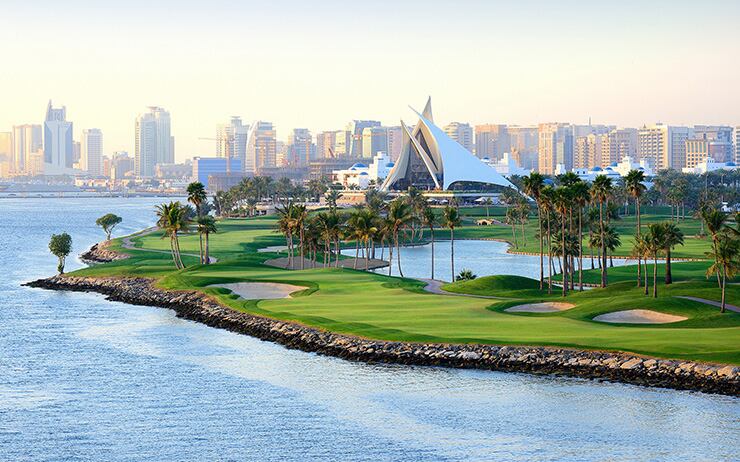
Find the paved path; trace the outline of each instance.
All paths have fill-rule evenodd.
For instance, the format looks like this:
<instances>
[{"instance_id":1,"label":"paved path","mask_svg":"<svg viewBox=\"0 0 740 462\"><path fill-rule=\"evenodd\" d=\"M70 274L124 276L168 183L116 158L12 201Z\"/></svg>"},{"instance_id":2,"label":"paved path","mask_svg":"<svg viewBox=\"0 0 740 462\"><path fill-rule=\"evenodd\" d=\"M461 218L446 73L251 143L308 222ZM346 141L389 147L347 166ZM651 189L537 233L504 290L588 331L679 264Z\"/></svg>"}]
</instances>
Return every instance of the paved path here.
<instances>
[{"instance_id":1,"label":"paved path","mask_svg":"<svg viewBox=\"0 0 740 462\"><path fill-rule=\"evenodd\" d=\"M288 261L288 257L281 257L265 261L264 264L278 268L284 269L301 270L301 265L300 256L295 256L293 260L293 265L289 268ZM389 266L388 262L383 260L375 259L370 259L368 263L368 269L372 270ZM304 258L304 269L323 268L323 259L319 259L314 264L309 258ZM354 268L355 258L344 258L339 260L339 266L345 268ZM357 260L357 270L365 270L365 260L361 258ZM329 267L334 267L335 263L333 258Z\"/></svg>"},{"instance_id":2,"label":"paved path","mask_svg":"<svg viewBox=\"0 0 740 462\"><path fill-rule=\"evenodd\" d=\"M492 296L487 296L470 294L456 293L445 291L441 289L441 285L446 284L446 282L444 281L422 278L418 279L428 284L424 288L425 291L436 294L440 295L455 296L463 296L468 297L489 299L504 300L510 299L511 298Z\"/></svg>"},{"instance_id":3,"label":"paved path","mask_svg":"<svg viewBox=\"0 0 740 462\"><path fill-rule=\"evenodd\" d=\"M717 307L721 307L721 302L714 301L706 299L696 297L688 296L674 296L677 298L685 299L694 301ZM725 304L725 308L728 310L740 313L740 307L728 304Z\"/></svg>"},{"instance_id":4,"label":"paved path","mask_svg":"<svg viewBox=\"0 0 740 462\"><path fill-rule=\"evenodd\" d=\"M166 254L171 255L171 251L163 250L151 249L136 247L133 242L131 238L144 236L155 232L159 229L156 227L150 227L128 236L124 237L122 240L122 247L126 249ZM200 255L196 254L186 253L181 253L181 255L194 257L196 258L200 258ZM215 263L218 261L217 257L209 256L210 263Z\"/></svg>"}]
</instances>

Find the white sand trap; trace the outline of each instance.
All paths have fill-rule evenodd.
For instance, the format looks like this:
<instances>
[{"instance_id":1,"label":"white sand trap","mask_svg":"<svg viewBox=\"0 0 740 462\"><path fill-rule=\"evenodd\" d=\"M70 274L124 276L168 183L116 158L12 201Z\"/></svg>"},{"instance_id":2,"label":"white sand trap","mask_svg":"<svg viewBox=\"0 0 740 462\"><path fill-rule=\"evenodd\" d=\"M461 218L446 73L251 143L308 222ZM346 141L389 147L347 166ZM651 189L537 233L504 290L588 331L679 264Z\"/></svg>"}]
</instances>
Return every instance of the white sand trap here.
<instances>
[{"instance_id":1,"label":"white sand trap","mask_svg":"<svg viewBox=\"0 0 740 462\"><path fill-rule=\"evenodd\" d=\"M275 246L270 246L258 249L257 252L260 253L267 253L280 252L287 251L288 247L284 245L279 245Z\"/></svg>"},{"instance_id":2,"label":"white sand trap","mask_svg":"<svg viewBox=\"0 0 740 462\"><path fill-rule=\"evenodd\" d=\"M564 311L573 308L575 305L569 303L559 302L543 302L541 303L525 304L512 307L505 309L506 312L519 312L540 313L544 313Z\"/></svg>"},{"instance_id":3,"label":"white sand trap","mask_svg":"<svg viewBox=\"0 0 740 462\"><path fill-rule=\"evenodd\" d=\"M306 287L287 284L275 283L247 282L241 282L239 283L217 284L208 287L218 287L227 289L238 295L242 298L251 300L260 299L274 299L289 298L291 293L307 289Z\"/></svg>"},{"instance_id":4,"label":"white sand trap","mask_svg":"<svg viewBox=\"0 0 740 462\"><path fill-rule=\"evenodd\" d=\"M650 310L640 309L633 309L603 314L593 318L594 321L610 323L652 324L660 324L677 322L686 320L686 317L662 313Z\"/></svg>"}]
</instances>

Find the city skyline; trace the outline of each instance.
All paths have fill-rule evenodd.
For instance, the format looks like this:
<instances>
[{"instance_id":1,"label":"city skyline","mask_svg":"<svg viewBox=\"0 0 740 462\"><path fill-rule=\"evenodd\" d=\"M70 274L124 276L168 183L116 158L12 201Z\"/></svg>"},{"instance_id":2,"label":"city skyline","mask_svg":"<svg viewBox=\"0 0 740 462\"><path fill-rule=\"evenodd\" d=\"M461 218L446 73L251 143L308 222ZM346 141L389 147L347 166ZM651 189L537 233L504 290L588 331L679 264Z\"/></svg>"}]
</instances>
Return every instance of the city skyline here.
<instances>
[{"instance_id":1,"label":"city skyline","mask_svg":"<svg viewBox=\"0 0 740 462\"><path fill-rule=\"evenodd\" d=\"M388 126L399 126L399 119L413 119L412 111L396 111L406 102L433 96L444 110L435 117L445 123L532 125L548 122L596 123L638 128L658 122L677 125L714 124L740 125L740 95L732 91L740 71L732 57L737 55L740 33L731 24L740 6L723 0L700 5L689 2L625 3L585 7L572 1L554 6L543 2L524 2L525 7L471 2L454 7L438 2L425 2L423 11L416 2L374 9L344 8L337 1L308 5L292 2L230 6L217 2L206 10L182 4L173 13L167 5L156 5L137 17L139 2L110 8L77 1L56 12L43 2L27 5L11 1L0 20L3 51L17 72L0 77L0 94L5 105L0 117L0 131L10 131L14 125L42 123L46 100L67 108L67 120L74 121L74 138L79 141L82 129L97 127L105 133L106 151L134 151L134 120L145 106L163 106L173 115L172 134L177 140L177 160L214 153L214 143L197 139L213 136L215 126L238 114L246 124L259 120L272 121L282 141L296 128L308 128L313 134L341 128L352 119L375 119ZM696 58L720 66L721 72L695 72L692 67ZM222 72L222 61L228 57L233 72ZM61 35L51 19L69 25ZM264 24L277 22L286 27L268 29ZM296 13L280 17L285 7ZM48 68L54 69L54 79L48 78ZM352 53L362 50L360 61ZM310 31L322 29L320 37Z\"/></svg>"}]
</instances>

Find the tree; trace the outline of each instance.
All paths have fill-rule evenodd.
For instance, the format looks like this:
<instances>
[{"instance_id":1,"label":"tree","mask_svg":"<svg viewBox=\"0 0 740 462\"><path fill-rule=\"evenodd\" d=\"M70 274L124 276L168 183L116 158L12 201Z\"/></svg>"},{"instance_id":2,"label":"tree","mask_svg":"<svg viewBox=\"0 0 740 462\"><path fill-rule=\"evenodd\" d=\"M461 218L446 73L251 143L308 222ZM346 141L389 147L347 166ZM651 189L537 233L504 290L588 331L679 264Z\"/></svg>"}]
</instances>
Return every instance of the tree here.
<instances>
[{"instance_id":1,"label":"tree","mask_svg":"<svg viewBox=\"0 0 740 462\"><path fill-rule=\"evenodd\" d=\"M486 212L486 217L490 219L489 208L493 203L492 199L489 197L485 197L481 202L482 205L484 205Z\"/></svg>"},{"instance_id":2,"label":"tree","mask_svg":"<svg viewBox=\"0 0 740 462\"><path fill-rule=\"evenodd\" d=\"M728 216L728 214L717 209L712 208L708 208L702 211L702 219L712 240L712 251L716 254L718 250L717 248L720 234L725 226ZM721 275L716 272L718 284L721 286Z\"/></svg>"},{"instance_id":3,"label":"tree","mask_svg":"<svg viewBox=\"0 0 740 462\"><path fill-rule=\"evenodd\" d=\"M332 188L328 190L325 194L325 198L326 202L329 207L330 211L335 211L337 207L337 201L342 197L341 193L337 190Z\"/></svg>"},{"instance_id":4,"label":"tree","mask_svg":"<svg viewBox=\"0 0 740 462\"><path fill-rule=\"evenodd\" d=\"M198 216L199 218L202 214L202 206L207 200L207 196L204 185L199 182L193 182L188 185L186 190L188 195L186 200L191 203L195 208L197 217Z\"/></svg>"},{"instance_id":5,"label":"tree","mask_svg":"<svg viewBox=\"0 0 740 462\"><path fill-rule=\"evenodd\" d=\"M96 221L96 225L102 228L106 234L106 240L110 241L112 232L115 227L122 222L122 218L112 213L109 213L100 217Z\"/></svg>"},{"instance_id":6,"label":"tree","mask_svg":"<svg viewBox=\"0 0 740 462\"><path fill-rule=\"evenodd\" d=\"M650 255L650 246L648 240L645 235L635 236L632 252L632 255L638 259L638 266L641 266L643 261L645 265L644 274L644 294L648 296L648 273L647 269L648 259ZM638 275L640 271L638 268Z\"/></svg>"},{"instance_id":7,"label":"tree","mask_svg":"<svg viewBox=\"0 0 740 462\"><path fill-rule=\"evenodd\" d=\"M398 235L400 230L406 227L413 220L414 216L413 210L410 204L400 197L390 203L387 219L393 241L389 249L389 271L388 275L391 276L392 272L393 256L393 251L394 245L397 252L397 261L400 276L403 277L401 265L400 247Z\"/></svg>"},{"instance_id":8,"label":"tree","mask_svg":"<svg viewBox=\"0 0 740 462\"><path fill-rule=\"evenodd\" d=\"M568 255L566 241L567 237L566 228L567 217L571 202L571 196L569 188L566 186L560 186L555 189L554 198L554 206L556 210L560 215L561 230L560 232L561 242L561 246L560 246L563 263L562 280L562 295L564 298L567 294L568 286L568 276L569 272L568 265Z\"/></svg>"},{"instance_id":9,"label":"tree","mask_svg":"<svg viewBox=\"0 0 740 462\"><path fill-rule=\"evenodd\" d=\"M579 291L583 291L583 280L582 276L583 264L583 214L584 210L588 205L590 201L590 193L588 185L582 181L578 181L571 186L571 189L573 204L577 206L578 226L578 243L579 275Z\"/></svg>"},{"instance_id":10,"label":"tree","mask_svg":"<svg viewBox=\"0 0 740 462\"><path fill-rule=\"evenodd\" d=\"M70 235L65 232L64 233L52 235L49 244L49 251L58 258L58 264L57 269L60 275L65 273L64 272L66 258L72 250L72 240Z\"/></svg>"},{"instance_id":11,"label":"tree","mask_svg":"<svg viewBox=\"0 0 740 462\"><path fill-rule=\"evenodd\" d=\"M544 289L544 267L543 230L542 211L541 196L542 190L545 186L544 181L544 177L540 174L536 172L533 172L526 176L522 180L524 193L526 194L535 201L537 208L537 213L539 233L539 245L540 267L540 290Z\"/></svg>"},{"instance_id":12,"label":"tree","mask_svg":"<svg viewBox=\"0 0 740 462\"><path fill-rule=\"evenodd\" d=\"M668 285L672 283L671 260L671 252L674 247L684 244L684 234L675 223L671 222L662 223L664 238L664 252L666 257L665 270L665 284Z\"/></svg>"},{"instance_id":13,"label":"tree","mask_svg":"<svg viewBox=\"0 0 740 462\"><path fill-rule=\"evenodd\" d=\"M605 227L604 206L608 204L608 201L613 188L611 178L602 175L598 175L595 179L591 186L591 196L594 201L599 204L599 222L601 249L601 288L606 287L608 283L607 267L606 266L607 258L604 235Z\"/></svg>"},{"instance_id":14,"label":"tree","mask_svg":"<svg viewBox=\"0 0 740 462\"><path fill-rule=\"evenodd\" d=\"M706 273L708 277L716 273L720 279L721 299L720 313L724 313L726 309L726 289L727 279L735 276L740 268L740 262L738 258L740 255L740 241L736 238L728 233L722 233L718 238L713 251L706 254L715 261L708 269Z\"/></svg>"},{"instance_id":15,"label":"tree","mask_svg":"<svg viewBox=\"0 0 740 462\"><path fill-rule=\"evenodd\" d=\"M180 232L185 232L189 229L190 223L190 219L188 216L188 208L177 201L173 202L161 204L156 207L156 213L158 217L157 226L164 231L163 237L168 236L170 239L170 244L173 260L177 269L185 268L181 256L178 237Z\"/></svg>"},{"instance_id":16,"label":"tree","mask_svg":"<svg viewBox=\"0 0 740 462\"><path fill-rule=\"evenodd\" d=\"M217 232L216 222L214 218L208 215L197 217L196 224L200 242L200 260L201 264L210 264L209 247L209 235Z\"/></svg>"},{"instance_id":17,"label":"tree","mask_svg":"<svg viewBox=\"0 0 740 462\"><path fill-rule=\"evenodd\" d=\"M630 196L632 196L635 202L636 226L636 232L635 236L639 238L641 231L641 222L640 199L647 189L644 183L645 178L643 170L630 170L624 179L625 188ZM640 287L640 258L638 255L637 287Z\"/></svg>"},{"instance_id":18,"label":"tree","mask_svg":"<svg viewBox=\"0 0 740 462\"><path fill-rule=\"evenodd\" d=\"M455 281L466 281L475 279L478 277L469 269L464 269L455 277Z\"/></svg>"},{"instance_id":19,"label":"tree","mask_svg":"<svg viewBox=\"0 0 740 462\"><path fill-rule=\"evenodd\" d=\"M554 189L550 186L545 186L540 192L540 212L545 215L546 226L545 233L548 249L548 294L552 293L552 256L551 233L552 211L554 196Z\"/></svg>"},{"instance_id":20,"label":"tree","mask_svg":"<svg viewBox=\"0 0 740 462\"><path fill-rule=\"evenodd\" d=\"M665 229L663 225L659 223L651 223L648 227L648 235L646 236L646 240L649 252L653 259L654 264L653 267L653 297L657 298L658 294L657 287L657 269L658 263L657 259L660 252L666 247L665 242L666 240Z\"/></svg>"},{"instance_id":21,"label":"tree","mask_svg":"<svg viewBox=\"0 0 740 462\"><path fill-rule=\"evenodd\" d=\"M434 245L435 243L434 228L438 221L435 213L431 206L427 206L423 211L421 217L422 223L429 228L431 239L431 279L434 279L435 267L435 256Z\"/></svg>"},{"instance_id":22,"label":"tree","mask_svg":"<svg viewBox=\"0 0 740 462\"><path fill-rule=\"evenodd\" d=\"M450 206L446 206L443 211L443 218L442 225L446 228L450 229L451 255L451 272L452 280L454 281L455 270L454 267L454 228L461 226L462 222L457 208Z\"/></svg>"}]
</instances>

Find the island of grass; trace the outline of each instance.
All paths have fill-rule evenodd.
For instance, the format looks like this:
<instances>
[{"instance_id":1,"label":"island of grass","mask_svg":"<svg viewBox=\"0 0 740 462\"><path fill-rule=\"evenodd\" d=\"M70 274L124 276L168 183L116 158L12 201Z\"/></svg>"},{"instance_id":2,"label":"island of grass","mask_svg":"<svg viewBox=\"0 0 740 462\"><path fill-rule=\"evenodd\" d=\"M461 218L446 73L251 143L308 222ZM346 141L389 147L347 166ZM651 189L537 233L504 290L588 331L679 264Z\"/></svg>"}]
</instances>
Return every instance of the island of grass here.
<instances>
[{"instance_id":1,"label":"island of grass","mask_svg":"<svg viewBox=\"0 0 740 462\"><path fill-rule=\"evenodd\" d=\"M167 243L160 233L145 234L129 238L135 249L122 248L121 239L111 242L110 249L129 254L129 258L82 269L70 275L91 277L126 276L154 278L158 287L173 290L197 290L209 295L233 310L306 325L338 333L379 340L459 344L532 345L629 352L658 357L740 365L740 314L732 312L721 314L716 307L679 297L688 295L718 301L719 293L715 282L693 276L694 271L681 272L681 263L674 263L675 284L660 287L661 296L656 299L644 296L631 277L618 278L606 288L571 292L564 300L555 289L552 294L540 290L538 281L515 276L490 276L443 286L447 292L502 297L497 299L431 294L424 290L425 282L344 268L311 268L295 271L267 266L263 262L281 256L273 252L257 252L267 247L284 245L285 239L275 232L276 217L219 220L219 232L211 238L211 253L219 262L200 266L197 257L184 255L185 270L174 270ZM285 284L308 288L287 298L264 300L247 300L227 289L212 286L242 282L261 282ZM680 322L650 325L607 324L593 321L594 316L629 309L645 309L688 318ZM505 312L511 306L549 301L565 301L576 306L567 310L549 313ZM183 254L198 254L198 235L181 236L180 244ZM740 302L740 285L728 287L728 303ZM462 227L477 235L483 227Z\"/></svg>"}]
</instances>

